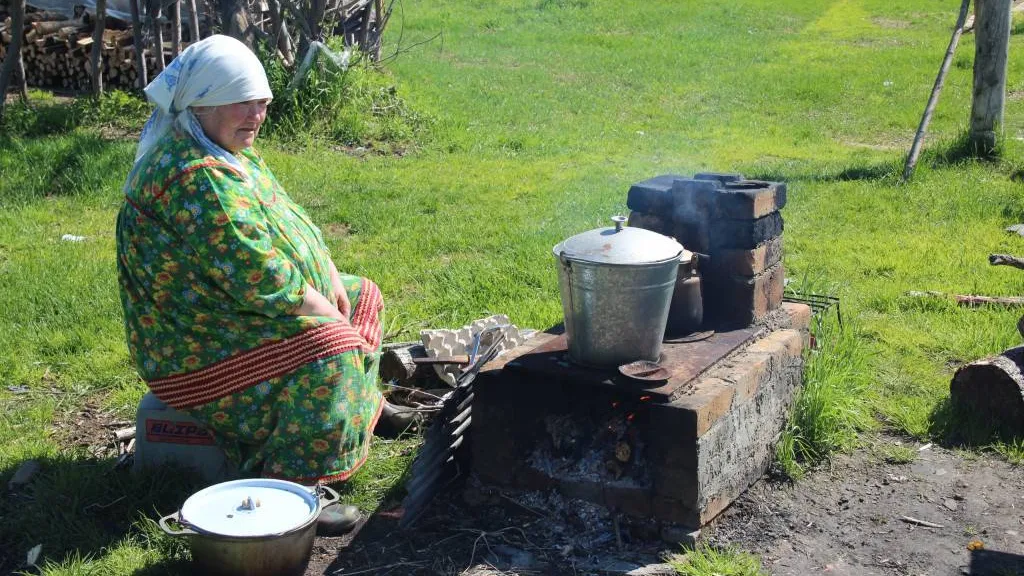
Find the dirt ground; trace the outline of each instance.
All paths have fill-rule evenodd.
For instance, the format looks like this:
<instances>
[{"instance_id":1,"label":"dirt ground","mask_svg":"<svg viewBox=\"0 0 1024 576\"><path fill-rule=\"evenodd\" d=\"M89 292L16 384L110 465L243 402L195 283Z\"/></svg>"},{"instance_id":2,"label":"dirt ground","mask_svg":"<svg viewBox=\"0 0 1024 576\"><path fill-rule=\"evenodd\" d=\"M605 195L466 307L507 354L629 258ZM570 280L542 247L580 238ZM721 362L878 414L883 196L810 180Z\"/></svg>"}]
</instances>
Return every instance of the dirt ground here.
<instances>
[{"instance_id":1,"label":"dirt ground","mask_svg":"<svg viewBox=\"0 0 1024 576\"><path fill-rule=\"evenodd\" d=\"M715 544L733 543L760 556L765 567L775 576L815 574L943 576L948 575L1024 575L1024 468L1013 466L996 457L960 453L935 446L920 451L910 464L888 464L864 451L837 458L828 469L819 470L794 485L761 480L720 516L704 536ZM940 525L933 528L905 521L903 516ZM894 443L897 439L881 438L879 442Z\"/></svg>"},{"instance_id":2,"label":"dirt ground","mask_svg":"<svg viewBox=\"0 0 1024 576\"><path fill-rule=\"evenodd\" d=\"M836 458L829 467L810 473L796 485L768 477L757 483L702 532L702 541L720 545L733 545L759 555L767 571L775 576L806 575L993 576L1024 575L1024 468L1013 466L996 457L967 454L933 446L920 450L912 463L891 465L869 449ZM554 494L500 492L471 482L438 499L413 531L397 537L395 511L375 515L352 537L318 539L308 574L413 574L474 575L495 574L655 575L668 573L661 556L680 549L659 539L653 525L620 519L616 537L615 521L603 509L576 501L567 501ZM899 439L882 437L876 442L894 444ZM902 518L938 525L931 527Z\"/></svg>"}]
</instances>

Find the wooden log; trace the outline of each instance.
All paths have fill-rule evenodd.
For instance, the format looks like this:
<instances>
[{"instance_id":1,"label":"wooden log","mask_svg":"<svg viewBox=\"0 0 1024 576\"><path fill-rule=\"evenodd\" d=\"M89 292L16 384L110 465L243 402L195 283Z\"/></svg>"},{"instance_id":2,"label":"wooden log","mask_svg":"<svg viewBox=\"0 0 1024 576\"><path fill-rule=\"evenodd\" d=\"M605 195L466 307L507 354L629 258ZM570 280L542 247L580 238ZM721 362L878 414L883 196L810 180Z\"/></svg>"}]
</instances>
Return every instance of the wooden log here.
<instances>
[{"instance_id":1,"label":"wooden log","mask_svg":"<svg viewBox=\"0 0 1024 576\"><path fill-rule=\"evenodd\" d=\"M990 265L1002 265L1009 266L1020 269L1024 269L1024 258L1006 254L989 254L989 261Z\"/></svg>"},{"instance_id":2,"label":"wooden log","mask_svg":"<svg viewBox=\"0 0 1024 576\"><path fill-rule=\"evenodd\" d=\"M102 95L103 89L103 67L100 59L103 48L103 37L105 29L106 11L106 0L96 0L95 8L96 10L96 15L92 37L93 41L90 60L92 71L92 92L94 97L98 98Z\"/></svg>"},{"instance_id":3,"label":"wooden log","mask_svg":"<svg viewBox=\"0 0 1024 576\"><path fill-rule=\"evenodd\" d=\"M966 307L976 307L984 305L991 305L1009 307L1024 306L1024 297L1011 296L999 297L995 296L973 295L949 295L941 292L931 291L909 291L906 296L921 298L952 298L958 305Z\"/></svg>"},{"instance_id":4,"label":"wooden log","mask_svg":"<svg viewBox=\"0 0 1024 576\"><path fill-rule=\"evenodd\" d=\"M10 79L16 67L16 62L21 56L22 34L14 34L11 43L7 49L7 53L0 68L0 118L3 118L7 91ZM11 11L12 24L11 29L16 31L24 29L25 0L12 0L10 7Z\"/></svg>"},{"instance_id":5,"label":"wooden log","mask_svg":"<svg viewBox=\"0 0 1024 576\"><path fill-rule=\"evenodd\" d=\"M990 424L993 431L1008 439L1024 436L1024 345L1005 351L1000 355L976 361L966 365L957 370L950 384L950 401L954 408L976 417L981 422Z\"/></svg>"},{"instance_id":6,"label":"wooden log","mask_svg":"<svg viewBox=\"0 0 1024 576\"><path fill-rule=\"evenodd\" d=\"M405 386L412 381L436 375L435 371L428 365L415 363L415 359L427 358L427 353L423 346L418 344L407 344L387 348L382 352L379 369L379 373L382 380L386 382L394 380L397 384Z\"/></svg>"},{"instance_id":7,"label":"wooden log","mask_svg":"<svg viewBox=\"0 0 1024 576\"><path fill-rule=\"evenodd\" d=\"M132 26L133 45L137 63L136 68L137 79L140 81L138 87L141 91L148 84L147 73L142 35L139 5L140 0L128 0L130 7Z\"/></svg>"},{"instance_id":8,"label":"wooden log","mask_svg":"<svg viewBox=\"0 0 1024 576\"><path fill-rule=\"evenodd\" d=\"M969 136L976 150L984 154L990 153L995 149L1004 118L1006 82L1011 21L1010 14L1013 0L975 0L975 20L976 40L971 117Z\"/></svg>"},{"instance_id":9,"label":"wooden log","mask_svg":"<svg viewBox=\"0 0 1024 576\"><path fill-rule=\"evenodd\" d=\"M58 32L66 28L70 28L79 31L89 31L90 25L78 20L63 20L61 21L50 21L33 23L31 27L39 36L47 36Z\"/></svg>"}]
</instances>

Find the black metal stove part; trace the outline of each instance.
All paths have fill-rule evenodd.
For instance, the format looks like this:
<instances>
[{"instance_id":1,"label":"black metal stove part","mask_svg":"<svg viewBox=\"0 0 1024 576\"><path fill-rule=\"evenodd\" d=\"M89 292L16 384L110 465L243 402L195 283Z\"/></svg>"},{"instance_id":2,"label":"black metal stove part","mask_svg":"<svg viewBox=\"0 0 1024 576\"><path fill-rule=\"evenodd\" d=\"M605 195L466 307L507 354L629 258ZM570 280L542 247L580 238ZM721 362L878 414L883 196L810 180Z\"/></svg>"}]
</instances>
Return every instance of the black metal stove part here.
<instances>
[{"instance_id":1,"label":"black metal stove part","mask_svg":"<svg viewBox=\"0 0 1024 576\"><path fill-rule=\"evenodd\" d=\"M424 436L424 441L411 467L406 487L407 494L402 503L403 513L398 526L403 529L410 528L426 509L435 496L447 485L461 476L468 467L464 461L467 454L464 447L466 434L472 422L473 382L482 367L496 357L505 338L504 333L499 332L485 351L476 356L473 362L457 377L455 389L445 395L442 407Z\"/></svg>"}]
</instances>

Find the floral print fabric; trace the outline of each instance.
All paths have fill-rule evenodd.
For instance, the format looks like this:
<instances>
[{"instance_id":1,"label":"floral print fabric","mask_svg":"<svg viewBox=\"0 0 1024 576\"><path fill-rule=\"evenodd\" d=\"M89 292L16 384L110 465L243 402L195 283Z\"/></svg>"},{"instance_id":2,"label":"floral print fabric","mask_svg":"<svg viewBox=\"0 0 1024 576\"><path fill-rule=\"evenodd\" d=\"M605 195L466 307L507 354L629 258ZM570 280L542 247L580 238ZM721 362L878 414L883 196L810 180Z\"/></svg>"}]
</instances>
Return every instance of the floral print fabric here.
<instances>
[{"instance_id":1,"label":"floral print fabric","mask_svg":"<svg viewBox=\"0 0 1024 576\"><path fill-rule=\"evenodd\" d=\"M329 255L321 233L302 208L293 202L252 148L238 153L243 171L203 154L190 137L171 131L147 155L128 181L126 199L117 219L118 273L129 351L142 378L148 382L193 372L302 334L335 319L290 314L302 303L306 283L325 295L332 294ZM294 370L198 406L182 406L207 423L227 451L247 471L298 479L345 478L364 457L382 399L376 385L376 355L357 348L318 359ZM354 310L368 280L346 275L343 280Z\"/></svg>"}]
</instances>

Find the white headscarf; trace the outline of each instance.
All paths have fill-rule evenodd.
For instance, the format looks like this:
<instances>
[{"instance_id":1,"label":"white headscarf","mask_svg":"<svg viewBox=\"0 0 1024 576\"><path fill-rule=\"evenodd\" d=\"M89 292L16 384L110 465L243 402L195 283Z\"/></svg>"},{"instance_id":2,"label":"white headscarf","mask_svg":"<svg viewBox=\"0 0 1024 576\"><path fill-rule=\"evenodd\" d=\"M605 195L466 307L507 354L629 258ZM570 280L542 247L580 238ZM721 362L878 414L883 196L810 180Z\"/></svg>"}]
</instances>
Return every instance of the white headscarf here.
<instances>
[{"instance_id":1,"label":"white headscarf","mask_svg":"<svg viewBox=\"0 0 1024 576\"><path fill-rule=\"evenodd\" d=\"M189 106L216 106L261 99L272 99L272 93L262 64L251 50L238 40L228 36L214 35L190 45L161 72L144 90L147 97L156 107L141 134L130 181L145 155L176 125L183 132L191 135L206 152L240 169L241 165L234 155L209 139Z\"/></svg>"}]
</instances>

